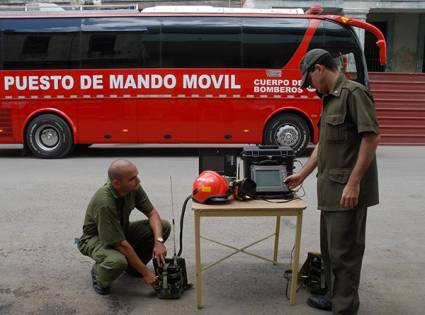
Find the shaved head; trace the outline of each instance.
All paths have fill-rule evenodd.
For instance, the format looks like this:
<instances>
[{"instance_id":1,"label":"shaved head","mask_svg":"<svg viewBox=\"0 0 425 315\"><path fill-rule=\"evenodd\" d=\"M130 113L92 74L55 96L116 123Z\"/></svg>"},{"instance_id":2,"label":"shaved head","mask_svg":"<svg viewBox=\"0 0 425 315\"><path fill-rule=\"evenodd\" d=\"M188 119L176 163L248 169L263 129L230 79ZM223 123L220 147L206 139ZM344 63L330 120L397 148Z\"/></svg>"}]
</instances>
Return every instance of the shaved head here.
<instances>
[{"instance_id":1,"label":"shaved head","mask_svg":"<svg viewBox=\"0 0 425 315\"><path fill-rule=\"evenodd\" d=\"M112 162L108 170L108 176L111 181L115 179L116 179L120 180L124 174L128 171L129 168L135 168L135 165L131 162L127 160L123 159L119 159Z\"/></svg>"}]
</instances>

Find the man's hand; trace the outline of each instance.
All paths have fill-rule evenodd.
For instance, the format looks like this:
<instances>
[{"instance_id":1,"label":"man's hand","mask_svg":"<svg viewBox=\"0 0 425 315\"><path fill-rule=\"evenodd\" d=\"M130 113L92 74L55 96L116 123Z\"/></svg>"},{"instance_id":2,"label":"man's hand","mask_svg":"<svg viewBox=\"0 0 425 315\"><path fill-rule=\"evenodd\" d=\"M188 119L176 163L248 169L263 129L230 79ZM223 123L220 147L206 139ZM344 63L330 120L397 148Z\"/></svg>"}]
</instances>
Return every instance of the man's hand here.
<instances>
[{"instance_id":1,"label":"man's hand","mask_svg":"<svg viewBox=\"0 0 425 315\"><path fill-rule=\"evenodd\" d=\"M342 207L351 209L356 207L358 203L358 199L360 190L360 184L355 184L347 183L345 187L344 188L340 202L340 203Z\"/></svg>"},{"instance_id":2,"label":"man's hand","mask_svg":"<svg viewBox=\"0 0 425 315\"><path fill-rule=\"evenodd\" d=\"M358 199L360 190L360 184L361 180L369 167L375 156L376 149L378 144L380 140L380 135L371 132L366 133L362 134L362 138L358 155L357 161L350 176L346 185L344 188L340 202L341 206L345 208L353 208L357 207L358 203Z\"/></svg>"},{"instance_id":3,"label":"man's hand","mask_svg":"<svg viewBox=\"0 0 425 315\"><path fill-rule=\"evenodd\" d=\"M163 243L159 242L156 241L153 250L153 258L157 260L158 265L163 266L161 265L165 264L165 258L167 254L167 251L165 246Z\"/></svg>"},{"instance_id":4,"label":"man's hand","mask_svg":"<svg viewBox=\"0 0 425 315\"><path fill-rule=\"evenodd\" d=\"M292 189L302 184L305 179L316 167L317 165L318 147L319 145L317 144L314 149L308 161L307 162L300 171L295 174L289 176L284 179L284 183L288 186L289 189Z\"/></svg>"},{"instance_id":5,"label":"man's hand","mask_svg":"<svg viewBox=\"0 0 425 315\"><path fill-rule=\"evenodd\" d=\"M143 275L143 279L145 283L152 286L156 284L157 280L157 278L153 272L149 270L147 270Z\"/></svg>"},{"instance_id":6,"label":"man's hand","mask_svg":"<svg viewBox=\"0 0 425 315\"><path fill-rule=\"evenodd\" d=\"M292 189L302 184L304 180L300 173L296 173L298 174L291 175L285 178L284 181L288 187L288 188Z\"/></svg>"}]
</instances>

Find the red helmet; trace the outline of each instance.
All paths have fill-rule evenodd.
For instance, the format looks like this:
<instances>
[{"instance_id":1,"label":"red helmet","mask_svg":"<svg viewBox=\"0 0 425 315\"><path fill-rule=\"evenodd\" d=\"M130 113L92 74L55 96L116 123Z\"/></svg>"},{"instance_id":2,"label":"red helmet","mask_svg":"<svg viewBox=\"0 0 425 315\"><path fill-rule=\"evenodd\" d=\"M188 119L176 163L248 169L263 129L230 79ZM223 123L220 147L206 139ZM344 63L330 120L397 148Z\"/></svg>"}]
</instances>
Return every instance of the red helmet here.
<instances>
[{"instance_id":1,"label":"red helmet","mask_svg":"<svg viewBox=\"0 0 425 315\"><path fill-rule=\"evenodd\" d=\"M193 184L192 193L192 197L196 202L201 203L221 203L229 201L228 197L230 193L229 185L227 181L224 177L213 171L207 170L201 173L196 179Z\"/></svg>"}]
</instances>

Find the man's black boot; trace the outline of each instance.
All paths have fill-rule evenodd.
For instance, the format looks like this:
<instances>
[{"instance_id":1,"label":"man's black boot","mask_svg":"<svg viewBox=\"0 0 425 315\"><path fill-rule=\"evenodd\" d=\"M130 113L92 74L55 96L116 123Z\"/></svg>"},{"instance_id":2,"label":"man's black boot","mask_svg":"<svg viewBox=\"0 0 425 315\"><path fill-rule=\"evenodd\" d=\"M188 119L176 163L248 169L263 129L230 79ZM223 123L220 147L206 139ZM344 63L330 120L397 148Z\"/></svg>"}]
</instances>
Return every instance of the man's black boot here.
<instances>
[{"instance_id":1,"label":"man's black boot","mask_svg":"<svg viewBox=\"0 0 425 315\"><path fill-rule=\"evenodd\" d=\"M100 294L101 295L105 295L110 294L110 288L108 287L101 287L97 280L96 265L93 265L92 269L91 270L91 274L93 287L96 293Z\"/></svg>"},{"instance_id":2,"label":"man's black boot","mask_svg":"<svg viewBox=\"0 0 425 315\"><path fill-rule=\"evenodd\" d=\"M330 299L323 295L313 295L308 298L307 303L310 307L316 308L321 310L330 311L332 310L332 303Z\"/></svg>"}]
</instances>

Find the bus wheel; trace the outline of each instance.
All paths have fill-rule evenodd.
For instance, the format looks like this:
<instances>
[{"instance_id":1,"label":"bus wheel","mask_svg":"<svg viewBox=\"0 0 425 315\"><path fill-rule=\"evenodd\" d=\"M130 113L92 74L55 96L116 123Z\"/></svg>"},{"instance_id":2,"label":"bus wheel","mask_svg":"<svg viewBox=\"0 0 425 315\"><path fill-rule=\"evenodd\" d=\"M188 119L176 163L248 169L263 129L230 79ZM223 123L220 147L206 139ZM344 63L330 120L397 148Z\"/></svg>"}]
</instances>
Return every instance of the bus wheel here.
<instances>
[{"instance_id":1,"label":"bus wheel","mask_svg":"<svg viewBox=\"0 0 425 315\"><path fill-rule=\"evenodd\" d=\"M264 144L274 144L282 146L290 146L294 151L297 156L303 154L310 140L310 134L308 126L305 120L296 114L289 113L278 115L272 118L266 127L264 135Z\"/></svg>"},{"instance_id":2,"label":"bus wheel","mask_svg":"<svg viewBox=\"0 0 425 315\"><path fill-rule=\"evenodd\" d=\"M62 158L69 154L74 147L72 133L68 124L61 118L55 115L49 114L45 114L37 117L29 123L26 133L26 142L33 155L40 158Z\"/></svg>"}]
</instances>

